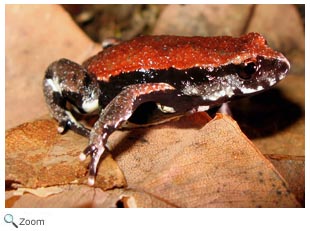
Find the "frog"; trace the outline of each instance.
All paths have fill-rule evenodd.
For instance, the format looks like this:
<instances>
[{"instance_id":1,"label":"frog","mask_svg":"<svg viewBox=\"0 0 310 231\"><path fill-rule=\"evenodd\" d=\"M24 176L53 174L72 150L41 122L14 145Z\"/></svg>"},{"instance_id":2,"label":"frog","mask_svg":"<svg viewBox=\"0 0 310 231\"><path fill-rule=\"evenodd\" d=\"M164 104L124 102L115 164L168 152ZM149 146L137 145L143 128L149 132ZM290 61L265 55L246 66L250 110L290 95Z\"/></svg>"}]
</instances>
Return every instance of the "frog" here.
<instances>
[{"instance_id":1,"label":"frog","mask_svg":"<svg viewBox=\"0 0 310 231\"><path fill-rule=\"evenodd\" d=\"M290 68L290 63L284 55L268 46L266 39L260 33L251 32L238 37L226 36L203 37L199 36L150 35L139 36L129 40L106 45L100 52L80 64L65 58L53 62L48 66L44 76L43 85L43 91L50 114L58 123L58 133L64 133L69 129L89 139L89 143L81 153L79 157L82 162L89 156L91 157L88 173L88 185L94 185L99 162L110 150L108 143L109 136L115 131L127 127L139 108L141 118L147 117L147 110L140 109L144 105L150 104L159 112L157 118L150 122L156 124L166 122L172 118L176 118L202 111L208 111L232 100L262 92L271 88L281 80L285 78ZM73 111L83 114L98 114L98 118L91 128L86 127L75 118Z\"/></svg>"}]
</instances>

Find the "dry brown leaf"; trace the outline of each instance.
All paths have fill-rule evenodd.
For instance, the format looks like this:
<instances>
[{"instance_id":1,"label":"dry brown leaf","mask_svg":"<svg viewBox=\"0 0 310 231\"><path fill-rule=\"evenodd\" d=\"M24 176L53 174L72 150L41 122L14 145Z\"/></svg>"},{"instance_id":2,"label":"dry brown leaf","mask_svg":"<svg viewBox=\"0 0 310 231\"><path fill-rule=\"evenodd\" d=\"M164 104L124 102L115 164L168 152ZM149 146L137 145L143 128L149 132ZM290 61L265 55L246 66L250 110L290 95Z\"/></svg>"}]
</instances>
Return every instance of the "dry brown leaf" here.
<instances>
[{"instance_id":1,"label":"dry brown leaf","mask_svg":"<svg viewBox=\"0 0 310 231\"><path fill-rule=\"evenodd\" d=\"M8 205L11 201L15 201L10 205L15 208L22 207L38 207L51 208L68 207L66 208L73 207L81 207L79 208L88 207L94 207L96 206L95 202L103 203L109 195L109 194L105 192L98 188L94 188L84 185L69 185L65 186L61 186L63 191L57 194L51 195L45 198L39 197L29 193L24 195L20 197L12 196L12 193L6 193L6 204Z\"/></svg>"},{"instance_id":2,"label":"dry brown leaf","mask_svg":"<svg viewBox=\"0 0 310 231\"><path fill-rule=\"evenodd\" d=\"M169 34L185 36L185 35L189 36L198 35L206 36L223 35L223 34L230 35L239 35L243 33L245 24L251 12L252 6L244 4L242 5L234 5L236 4L228 5L200 5L196 4L180 5L173 5L175 4L166 6L160 15L154 29L153 34Z\"/></svg>"},{"instance_id":3,"label":"dry brown leaf","mask_svg":"<svg viewBox=\"0 0 310 231\"><path fill-rule=\"evenodd\" d=\"M87 167L88 159L83 163L80 162L78 157L81 152L87 145L89 140L70 131L63 135L57 134L57 126L55 121L51 120L38 120L32 123L26 123L19 126L6 132L6 177L7 187L21 187L34 188L68 184L73 183L86 183ZM115 161L108 155L102 162L98 171L96 186L106 190L112 188L125 186L126 182L122 173Z\"/></svg>"},{"instance_id":4,"label":"dry brown leaf","mask_svg":"<svg viewBox=\"0 0 310 231\"><path fill-rule=\"evenodd\" d=\"M116 189L108 191L104 191L98 188L95 188L83 185L67 185L58 187L61 192L49 195L50 196L44 198L31 193L25 193L22 195L16 195L16 192L12 191L6 191L6 207L22 208L29 207L49 208L54 207L54 208L65 207L67 208L72 207L95 207L116 208L114 207L122 208L151 207L155 207L157 208L162 207L164 208L173 206L148 194L128 189ZM48 192L51 187L45 188Z\"/></svg>"},{"instance_id":5,"label":"dry brown leaf","mask_svg":"<svg viewBox=\"0 0 310 231\"><path fill-rule=\"evenodd\" d=\"M162 199L154 197L154 196L149 194L145 192L134 191L133 189L127 189L123 191L118 195L118 201L114 202L117 207L126 208L166 208L175 207L174 205L168 204L170 203L162 200Z\"/></svg>"},{"instance_id":6,"label":"dry brown leaf","mask_svg":"<svg viewBox=\"0 0 310 231\"><path fill-rule=\"evenodd\" d=\"M70 190L41 199L31 194L26 194L19 198L13 197L7 197L7 204L16 207L55 207L133 207L272 207L296 207L300 206L286 183L273 166L246 137L240 130L236 122L229 117L220 115L208 123L209 117L204 113L198 113L191 116L185 117L178 121L159 126L128 131L115 131L109 139L112 153L123 170L127 180L129 189L123 190L116 189L105 192L100 191L104 199L97 199L94 195L100 190L95 188L68 186ZM57 135L56 130L56 123L50 120L40 120L32 123L28 123L7 132L6 163L6 181L11 182L17 182L28 187L38 187L65 184L69 184L74 181L85 181L86 166L81 164L77 159L78 154L87 143L86 139L70 132L64 135ZM124 183L120 177L121 170L105 165L106 159L101 162L99 169L102 175L97 178L97 184L106 190L106 179L110 179L109 187L122 186L118 182ZM74 200L82 195L86 198L82 201ZM79 189L71 193L71 189ZM53 204L57 199L59 203ZM59 202L58 197L62 198ZM66 155L63 154L66 149Z\"/></svg>"},{"instance_id":7,"label":"dry brown leaf","mask_svg":"<svg viewBox=\"0 0 310 231\"><path fill-rule=\"evenodd\" d=\"M300 206L289 189L286 183L273 166L246 137L240 130L236 122L229 117L221 115L200 129L194 126L189 128L194 122L193 118L188 117L168 125L159 126L146 131L133 131L122 145L128 146L130 142L135 144L135 148L128 149L116 158L123 170L130 188L148 194L169 204L178 207L296 207ZM143 132L143 142L141 137Z\"/></svg>"},{"instance_id":8,"label":"dry brown leaf","mask_svg":"<svg viewBox=\"0 0 310 231\"><path fill-rule=\"evenodd\" d=\"M305 160L304 156L278 155L275 154L271 155L266 155L266 156L276 168L285 179L288 183L292 191L296 196L296 197L303 207L305 206Z\"/></svg>"},{"instance_id":9,"label":"dry brown leaf","mask_svg":"<svg viewBox=\"0 0 310 231\"><path fill-rule=\"evenodd\" d=\"M41 197L47 197L51 195L57 194L63 192L63 190L62 186L54 186L50 187L43 187L34 189L30 188L18 188L17 190L13 191L13 195L16 196L21 196L27 193L30 193L36 196Z\"/></svg>"}]
</instances>

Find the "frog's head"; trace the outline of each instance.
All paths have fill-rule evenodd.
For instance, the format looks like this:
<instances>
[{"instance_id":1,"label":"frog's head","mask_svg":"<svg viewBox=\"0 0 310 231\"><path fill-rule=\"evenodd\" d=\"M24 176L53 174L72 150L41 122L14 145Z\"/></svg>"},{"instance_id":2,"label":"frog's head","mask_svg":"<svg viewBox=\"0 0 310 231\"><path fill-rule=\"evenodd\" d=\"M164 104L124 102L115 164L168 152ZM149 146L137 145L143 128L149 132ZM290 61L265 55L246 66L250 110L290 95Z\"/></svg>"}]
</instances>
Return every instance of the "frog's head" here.
<instances>
[{"instance_id":1,"label":"frog's head","mask_svg":"<svg viewBox=\"0 0 310 231\"><path fill-rule=\"evenodd\" d=\"M222 67L226 70L224 75L217 77L221 80L221 84L218 85L220 89L225 90L225 94L229 97L234 96L242 96L259 92L268 89L276 84L285 77L290 68L290 65L288 61L280 52L278 56L270 57L259 56L244 61L240 64L231 64L226 67Z\"/></svg>"},{"instance_id":2,"label":"frog's head","mask_svg":"<svg viewBox=\"0 0 310 231\"><path fill-rule=\"evenodd\" d=\"M200 95L204 101L208 101L211 104L219 104L231 100L231 99L253 94L266 90L273 86L285 77L290 68L290 65L287 59L280 53L274 52L274 56L266 56L258 54L258 55L242 60L239 58L238 63L231 63L210 69L199 70L200 74L203 74L205 80L203 84L199 83L185 86L183 93L187 95Z\"/></svg>"}]
</instances>

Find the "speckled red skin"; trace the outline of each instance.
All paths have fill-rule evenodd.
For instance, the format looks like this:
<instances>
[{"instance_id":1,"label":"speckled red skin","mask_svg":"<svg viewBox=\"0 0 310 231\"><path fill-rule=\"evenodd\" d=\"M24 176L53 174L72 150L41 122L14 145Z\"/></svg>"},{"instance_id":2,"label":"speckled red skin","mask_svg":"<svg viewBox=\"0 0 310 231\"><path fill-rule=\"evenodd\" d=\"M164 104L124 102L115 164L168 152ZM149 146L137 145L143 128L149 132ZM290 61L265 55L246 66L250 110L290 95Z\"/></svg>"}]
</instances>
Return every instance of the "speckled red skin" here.
<instances>
[{"instance_id":1,"label":"speckled red skin","mask_svg":"<svg viewBox=\"0 0 310 231\"><path fill-rule=\"evenodd\" d=\"M172 67L179 70L188 69L193 67L214 68L230 64L238 64L250 62L258 55L268 58L275 57L282 57L282 54L273 50L267 46L266 41L263 36L257 33L250 33L237 38L227 36L215 37L193 37L171 36L164 35L162 36L142 36L105 49L87 61L87 66L88 72L94 74L98 80L108 82L110 77L117 76L122 73L127 73L142 70L165 70Z\"/></svg>"}]
</instances>

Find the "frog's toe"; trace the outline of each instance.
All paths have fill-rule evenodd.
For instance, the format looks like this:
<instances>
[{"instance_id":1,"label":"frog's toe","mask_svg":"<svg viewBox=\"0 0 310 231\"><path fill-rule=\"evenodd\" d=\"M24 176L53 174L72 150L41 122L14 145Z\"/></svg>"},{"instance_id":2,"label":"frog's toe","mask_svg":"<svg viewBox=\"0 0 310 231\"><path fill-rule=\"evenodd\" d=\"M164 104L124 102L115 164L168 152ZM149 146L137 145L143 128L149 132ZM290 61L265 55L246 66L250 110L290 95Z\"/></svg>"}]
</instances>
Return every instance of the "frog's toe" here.
<instances>
[{"instance_id":1,"label":"frog's toe","mask_svg":"<svg viewBox=\"0 0 310 231\"><path fill-rule=\"evenodd\" d=\"M65 130L65 128L61 126L58 126L57 130L59 134L63 134Z\"/></svg>"},{"instance_id":2,"label":"frog's toe","mask_svg":"<svg viewBox=\"0 0 310 231\"><path fill-rule=\"evenodd\" d=\"M95 177L93 176L89 176L88 179L88 184L89 186L93 186L95 183Z\"/></svg>"},{"instance_id":3,"label":"frog's toe","mask_svg":"<svg viewBox=\"0 0 310 231\"><path fill-rule=\"evenodd\" d=\"M76 133L81 135L85 137L89 137L90 133L90 129L89 129L85 127L81 124L75 121L68 121L67 124L68 127L70 127L70 129Z\"/></svg>"},{"instance_id":4,"label":"frog's toe","mask_svg":"<svg viewBox=\"0 0 310 231\"><path fill-rule=\"evenodd\" d=\"M79 156L80 161L85 161L87 156L82 152Z\"/></svg>"},{"instance_id":5,"label":"frog's toe","mask_svg":"<svg viewBox=\"0 0 310 231\"><path fill-rule=\"evenodd\" d=\"M60 121L58 124L58 125L57 129L58 133L62 134L66 131L67 127L67 121L63 120L64 121Z\"/></svg>"},{"instance_id":6,"label":"frog's toe","mask_svg":"<svg viewBox=\"0 0 310 231\"><path fill-rule=\"evenodd\" d=\"M89 171L88 184L90 185L94 185L95 181L95 177L97 172L98 163L99 163L101 157L105 150L105 148L95 144L91 144L80 154L79 159L82 161L84 161L89 154L91 157L91 161L89 165Z\"/></svg>"},{"instance_id":7,"label":"frog's toe","mask_svg":"<svg viewBox=\"0 0 310 231\"><path fill-rule=\"evenodd\" d=\"M86 147L82 153L80 153L79 157L80 161L85 161L88 155L89 155L95 152L96 150L95 146L93 145L89 145L87 148Z\"/></svg>"},{"instance_id":8,"label":"frog's toe","mask_svg":"<svg viewBox=\"0 0 310 231\"><path fill-rule=\"evenodd\" d=\"M97 167L101 157L104 151L104 149L102 150L98 150L97 148L97 151L93 153L91 157L91 161L89 167L89 175L91 176L95 176L97 172Z\"/></svg>"},{"instance_id":9,"label":"frog's toe","mask_svg":"<svg viewBox=\"0 0 310 231\"><path fill-rule=\"evenodd\" d=\"M81 160L85 160L88 155L92 155L93 156L97 151L98 150L94 144L90 144L90 145L86 147L82 153L80 154L80 158Z\"/></svg>"},{"instance_id":10,"label":"frog's toe","mask_svg":"<svg viewBox=\"0 0 310 231\"><path fill-rule=\"evenodd\" d=\"M87 128L75 120L72 115L68 113L68 114L69 115L65 116L59 120L58 121L58 127L57 129L58 133L62 134L66 132L69 128L70 129L76 133L86 137L89 137L90 133L90 129ZM72 116L69 116L70 115Z\"/></svg>"}]
</instances>

